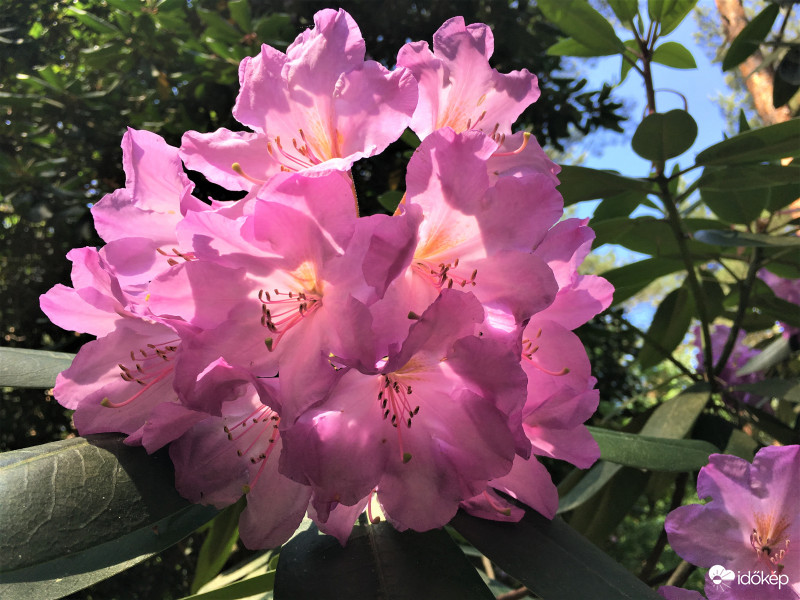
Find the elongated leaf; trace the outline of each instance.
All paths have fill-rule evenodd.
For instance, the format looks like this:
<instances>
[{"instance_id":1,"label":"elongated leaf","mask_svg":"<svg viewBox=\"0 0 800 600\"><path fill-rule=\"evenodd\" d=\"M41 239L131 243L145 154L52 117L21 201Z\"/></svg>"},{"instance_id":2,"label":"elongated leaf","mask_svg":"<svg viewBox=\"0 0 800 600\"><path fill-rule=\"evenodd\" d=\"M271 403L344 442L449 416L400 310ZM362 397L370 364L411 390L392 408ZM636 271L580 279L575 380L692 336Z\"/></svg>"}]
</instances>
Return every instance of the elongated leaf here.
<instances>
[{"instance_id":1,"label":"elongated leaf","mask_svg":"<svg viewBox=\"0 0 800 600\"><path fill-rule=\"evenodd\" d=\"M688 112L676 109L665 113L656 113L646 116L637 128L631 142L633 150L640 156L654 162L663 162L670 158L678 156L690 148L697 136L698 129L695 121Z\"/></svg>"},{"instance_id":2,"label":"elongated leaf","mask_svg":"<svg viewBox=\"0 0 800 600\"><path fill-rule=\"evenodd\" d=\"M680 249L673 231L666 220L649 217L610 219L592 224L596 236L594 247L607 243L618 244L631 250L652 256L673 259L680 259ZM685 219L684 224L692 232L703 229L722 228L726 226L722 223L709 219ZM696 260L704 258L712 258L716 253L703 244L690 239L686 244Z\"/></svg>"},{"instance_id":3,"label":"elongated leaf","mask_svg":"<svg viewBox=\"0 0 800 600\"><path fill-rule=\"evenodd\" d=\"M0 596L5 600L59 598L128 568L177 542L214 516L216 509L191 504L179 496L174 488L172 466L166 453L161 452L148 456L144 449L125 446L119 434L105 434L51 443L28 449L0 454Z\"/></svg>"},{"instance_id":4,"label":"elongated leaf","mask_svg":"<svg viewBox=\"0 0 800 600\"><path fill-rule=\"evenodd\" d=\"M481 519L459 512L451 523L456 530L497 565L545 600L656 600L661 597L559 518L550 521L533 511L529 511L519 523L503 523Z\"/></svg>"},{"instance_id":5,"label":"elongated leaf","mask_svg":"<svg viewBox=\"0 0 800 600\"><path fill-rule=\"evenodd\" d=\"M211 523L199 553L193 581L191 587L192 593L197 593L199 589L219 574L225 564L238 537L238 523L239 517L246 504L244 495L238 502L224 509Z\"/></svg>"},{"instance_id":6,"label":"elongated leaf","mask_svg":"<svg viewBox=\"0 0 800 600\"><path fill-rule=\"evenodd\" d=\"M753 234L741 231L723 230L704 230L696 231L693 236L696 240L707 244L725 247L742 247L746 246L767 247L800 247L800 237L794 236L775 236L764 234Z\"/></svg>"},{"instance_id":7,"label":"elongated leaf","mask_svg":"<svg viewBox=\"0 0 800 600\"><path fill-rule=\"evenodd\" d=\"M592 218L595 222L611 218L626 217L640 205L649 201L643 192L622 192L624 193L611 196L606 198L596 207Z\"/></svg>"},{"instance_id":8,"label":"elongated leaf","mask_svg":"<svg viewBox=\"0 0 800 600\"><path fill-rule=\"evenodd\" d=\"M588 427L600 447L603 460L627 466L658 471L689 471L698 470L707 464L709 455L720 450L707 442L699 440L669 439L620 432L594 427Z\"/></svg>"},{"instance_id":9,"label":"elongated leaf","mask_svg":"<svg viewBox=\"0 0 800 600\"><path fill-rule=\"evenodd\" d=\"M274 585L276 575L276 571L272 570L264 574L253 577L224 586L208 592L200 593L182 598L181 600L236 600L253 597L271 590Z\"/></svg>"},{"instance_id":10,"label":"elongated leaf","mask_svg":"<svg viewBox=\"0 0 800 600\"><path fill-rule=\"evenodd\" d=\"M800 156L800 145L798 141L800 137L800 119L792 119L785 122L745 132L709 147L698 154L695 160L696 164L701 166L714 165L726 165L771 161L787 157L795 157Z\"/></svg>"},{"instance_id":11,"label":"elongated leaf","mask_svg":"<svg viewBox=\"0 0 800 600\"><path fill-rule=\"evenodd\" d=\"M70 7L66 9L65 14L73 17L91 29L102 34L120 35L121 33L117 27L91 13L75 7Z\"/></svg>"},{"instance_id":12,"label":"elongated leaf","mask_svg":"<svg viewBox=\"0 0 800 600\"><path fill-rule=\"evenodd\" d=\"M349 600L371 600L378 598L389 600L428 598L463 600L475 599L490 600L494 597L453 540L442 529L421 533L412 531L398 532L388 523L383 522L375 525L356 526L343 549L336 539L322 534L314 526L297 536L281 549L274 592L275 600L293 600L304 598L339 600L344 590Z\"/></svg>"},{"instance_id":13,"label":"elongated leaf","mask_svg":"<svg viewBox=\"0 0 800 600\"><path fill-rule=\"evenodd\" d=\"M690 389L661 404L654 410L641 430L640 435L655 438L666 438L679 439L684 437L689 433L708 402L709 396L707 392L697 391ZM559 512L563 512L576 508L593 496L610 481L623 466L601 460L593 466L584 478L560 499Z\"/></svg>"},{"instance_id":14,"label":"elongated leaf","mask_svg":"<svg viewBox=\"0 0 800 600\"><path fill-rule=\"evenodd\" d=\"M637 191L647 193L653 191L653 183L646 180L628 178L612 172L562 164L562 169L559 175L560 183L559 190L563 197L566 205L582 201L608 197L628 191Z\"/></svg>"},{"instance_id":15,"label":"elongated leaf","mask_svg":"<svg viewBox=\"0 0 800 600\"><path fill-rule=\"evenodd\" d=\"M628 23L632 22L638 12L638 4L637 0L608 0L608 2L618 19L623 23Z\"/></svg>"},{"instance_id":16,"label":"elongated leaf","mask_svg":"<svg viewBox=\"0 0 800 600\"><path fill-rule=\"evenodd\" d=\"M681 271L685 268L682 261L675 259L650 258L604 272L602 276L608 280L615 287L613 305L617 305L633 296L642 290L648 285L660 277Z\"/></svg>"},{"instance_id":17,"label":"elongated leaf","mask_svg":"<svg viewBox=\"0 0 800 600\"><path fill-rule=\"evenodd\" d=\"M652 57L653 62L674 68L681 69L692 69L697 68L697 64L690 51L678 42L665 42L656 48Z\"/></svg>"},{"instance_id":18,"label":"elongated leaf","mask_svg":"<svg viewBox=\"0 0 800 600\"><path fill-rule=\"evenodd\" d=\"M687 288L682 286L668 294L658 307L648 330L648 337L637 358L643 368L649 368L655 366L672 353L682 341L691 322L693 305Z\"/></svg>"},{"instance_id":19,"label":"elongated leaf","mask_svg":"<svg viewBox=\"0 0 800 600\"><path fill-rule=\"evenodd\" d=\"M587 47L603 53L599 55L615 54L623 51L624 47L621 40L617 37L612 26L602 15L592 8L586 0L539 0L537 5L547 19L554 23L570 37Z\"/></svg>"},{"instance_id":20,"label":"elongated leaf","mask_svg":"<svg viewBox=\"0 0 800 600\"><path fill-rule=\"evenodd\" d=\"M786 166L776 165L739 165L734 167L714 168L706 168L697 183L700 188L720 191L745 190L775 186L783 184L794 184L795 192L795 197L800 196L800 166L791 164Z\"/></svg>"},{"instance_id":21,"label":"elongated leaf","mask_svg":"<svg viewBox=\"0 0 800 600\"><path fill-rule=\"evenodd\" d=\"M772 397L779 398L793 402L800 402L800 379L776 379L772 378L763 380L753 383L740 384L730 387L734 391L743 391L766 397Z\"/></svg>"},{"instance_id":22,"label":"elongated leaf","mask_svg":"<svg viewBox=\"0 0 800 600\"><path fill-rule=\"evenodd\" d=\"M583 504L601 490L622 467L621 465L601 460L592 466L584 477L566 494L559 501L558 513L567 512L573 510Z\"/></svg>"},{"instance_id":23,"label":"elongated leaf","mask_svg":"<svg viewBox=\"0 0 800 600\"><path fill-rule=\"evenodd\" d=\"M75 355L64 353L16 348L0 348L0 386L35 388L49 388L54 386L57 374L70 366Z\"/></svg>"},{"instance_id":24,"label":"elongated leaf","mask_svg":"<svg viewBox=\"0 0 800 600\"><path fill-rule=\"evenodd\" d=\"M726 71L734 68L743 62L758 49L759 45L766 39L780 11L780 6L776 3L769 3L762 11L747 24L732 42L722 62L722 70Z\"/></svg>"},{"instance_id":25,"label":"elongated leaf","mask_svg":"<svg viewBox=\"0 0 800 600\"><path fill-rule=\"evenodd\" d=\"M588 57L604 56L616 54L617 51L600 50L586 46L572 38L563 38L551 46L547 50L547 54L555 56L565 56Z\"/></svg>"},{"instance_id":26,"label":"elongated leaf","mask_svg":"<svg viewBox=\"0 0 800 600\"><path fill-rule=\"evenodd\" d=\"M707 189L700 190L702 200L720 219L733 224L747 224L758 218L766 207L771 196L769 188L734 190L723 191Z\"/></svg>"},{"instance_id":27,"label":"elongated leaf","mask_svg":"<svg viewBox=\"0 0 800 600\"><path fill-rule=\"evenodd\" d=\"M648 10L651 20L657 21L661 23L659 34L663 36L667 35L677 27L695 6L698 0L648 0Z\"/></svg>"}]
</instances>

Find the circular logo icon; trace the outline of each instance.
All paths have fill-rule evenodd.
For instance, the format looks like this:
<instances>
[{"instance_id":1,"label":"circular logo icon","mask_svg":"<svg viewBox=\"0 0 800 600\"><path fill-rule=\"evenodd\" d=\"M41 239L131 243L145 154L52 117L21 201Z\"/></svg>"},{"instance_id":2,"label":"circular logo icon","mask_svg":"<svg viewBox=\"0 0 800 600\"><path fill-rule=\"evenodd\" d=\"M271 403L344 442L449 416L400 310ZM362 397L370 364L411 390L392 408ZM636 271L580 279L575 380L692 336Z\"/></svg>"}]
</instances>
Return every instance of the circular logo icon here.
<instances>
[{"instance_id":1,"label":"circular logo icon","mask_svg":"<svg viewBox=\"0 0 800 600\"><path fill-rule=\"evenodd\" d=\"M710 580L716 585L721 585L731 581L736 577L733 571L725 569L725 567L721 565L715 565L710 568L708 573Z\"/></svg>"}]
</instances>

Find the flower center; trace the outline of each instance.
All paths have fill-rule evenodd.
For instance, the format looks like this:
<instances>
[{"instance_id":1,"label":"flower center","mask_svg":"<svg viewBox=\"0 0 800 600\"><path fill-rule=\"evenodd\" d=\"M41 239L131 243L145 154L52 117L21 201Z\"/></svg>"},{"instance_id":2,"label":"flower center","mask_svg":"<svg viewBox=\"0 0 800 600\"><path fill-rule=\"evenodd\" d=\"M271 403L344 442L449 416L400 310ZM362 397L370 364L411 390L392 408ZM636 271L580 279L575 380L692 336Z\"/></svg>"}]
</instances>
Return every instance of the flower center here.
<instances>
[{"instance_id":1,"label":"flower center","mask_svg":"<svg viewBox=\"0 0 800 600\"><path fill-rule=\"evenodd\" d=\"M181 252L175 248L171 249L171 254L159 248L155 250L160 254L167 257L167 261L170 266L174 266L180 263L177 259L182 259L187 262L194 260L196 260L196 258L192 252L184 253Z\"/></svg>"},{"instance_id":2,"label":"flower center","mask_svg":"<svg viewBox=\"0 0 800 600\"><path fill-rule=\"evenodd\" d=\"M405 424L406 428L411 428L413 417L417 415L420 409L418 405L412 408L409 397L413 392L412 387L399 382L397 376L393 373L394 377L387 375L381 376L380 385L377 399L383 413L383 419L387 420L391 416L390 422L397 431L399 448L402 462L407 463L411 458L411 454L404 450L401 424Z\"/></svg>"},{"instance_id":3,"label":"flower center","mask_svg":"<svg viewBox=\"0 0 800 600\"><path fill-rule=\"evenodd\" d=\"M306 291L296 292L290 291L286 292L276 289L271 293L263 289L259 291L258 298L262 305L261 324L276 336L266 338L265 343L269 351L274 350L280 340L288 330L299 323L322 305L322 295Z\"/></svg>"},{"instance_id":4,"label":"flower center","mask_svg":"<svg viewBox=\"0 0 800 600\"><path fill-rule=\"evenodd\" d=\"M140 397L157 383L172 373L173 369L171 362L174 358L173 353L179 348L175 344L180 341L176 339L158 344L147 344L146 348L131 351L130 356L133 363L132 368L119 362L120 376L125 382L134 382L143 387L132 396L118 404L106 397L101 401L101 405L108 408L120 408L133 402Z\"/></svg>"},{"instance_id":5,"label":"flower center","mask_svg":"<svg viewBox=\"0 0 800 600\"><path fill-rule=\"evenodd\" d=\"M443 288L452 288L454 284L463 288L468 285L475 286L476 284L477 268L470 272L462 267L459 270L459 259L457 258L451 263L440 263L435 268L429 261L419 260L413 264L414 270L435 287L439 290Z\"/></svg>"},{"instance_id":6,"label":"flower center","mask_svg":"<svg viewBox=\"0 0 800 600\"><path fill-rule=\"evenodd\" d=\"M263 470L267 460L273 451L280 436L279 432L280 416L268 406L261 405L246 417L229 428L226 424L223 429L229 441L234 442L238 457L247 457L253 465L260 464L259 469L249 482L244 487L243 492L248 493L255 485Z\"/></svg>"},{"instance_id":7,"label":"flower center","mask_svg":"<svg viewBox=\"0 0 800 600\"><path fill-rule=\"evenodd\" d=\"M570 371L569 367L565 367L559 371L548 370L537 361L539 360L534 360L534 356L540 348L538 341L543 332L540 328L533 339L523 339L522 344L522 358L527 360L529 363L540 371L548 375L555 376L562 376L567 375Z\"/></svg>"},{"instance_id":8,"label":"flower center","mask_svg":"<svg viewBox=\"0 0 800 600\"><path fill-rule=\"evenodd\" d=\"M783 560L789 548L788 530L791 523L789 519L782 515L778 518L774 513L763 514L758 513L754 515L755 525L750 537L751 545L756 552L757 558L765 564L772 574L780 574L784 568Z\"/></svg>"}]
</instances>

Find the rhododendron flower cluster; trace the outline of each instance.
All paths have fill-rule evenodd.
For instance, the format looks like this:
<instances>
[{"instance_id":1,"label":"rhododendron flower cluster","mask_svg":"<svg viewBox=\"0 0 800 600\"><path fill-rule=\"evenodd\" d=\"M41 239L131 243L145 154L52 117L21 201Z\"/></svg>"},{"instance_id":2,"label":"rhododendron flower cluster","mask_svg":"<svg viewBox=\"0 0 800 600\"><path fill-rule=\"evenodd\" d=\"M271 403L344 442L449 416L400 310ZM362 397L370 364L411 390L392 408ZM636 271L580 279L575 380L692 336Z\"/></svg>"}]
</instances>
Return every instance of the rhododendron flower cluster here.
<instances>
[{"instance_id":1,"label":"rhododendron flower cluster","mask_svg":"<svg viewBox=\"0 0 800 600\"><path fill-rule=\"evenodd\" d=\"M513 498L551 518L557 509L557 492L538 456L563 459L585 469L598 458L598 447L583 424L599 402L586 353L573 330L609 305L613 288L600 277L577 274L594 237L585 220L564 219L556 167L528 133L511 134L511 124L538 95L537 79L526 70L502 75L488 66L494 41L488 26L451 19L435 34L432 53L423 41L402 47L394 71L365 59L364 41L353 19L345 11L322 10L284 54L266 46L240 65L240 89L233 115L253 131L186 132L178 149L150 132L129 130L122 139L126 186L105 197L91 209L105 246L71 251L73 287L57 286L42 297L42 308L59 326L96 335L57 380L55 398L72 410L80 434L119 431L151 452L168 444L179 492L192 501L222 507L248 497L240 522L241 537L250 548L283 544L306 514L344 544L359 513L380 511L399 529L425 530L445 525L460 508L488 519L516 521L524 514ZM350 167L361 158L381 152L409 126L423 139L407 166L406 193L395 214L360 217ZM237 202L200 201L183 169L199 170L207 179L247 195Z\"/></svg>"},{"instance_id":2,"label":"rhododendron flower cluster","mask_svg":"<svg viewBox=\"0 0 800 600\"><path fill-rule=\"evenodd\" d=\"M796 546L800 535L800 512L797 505L800 492L800 446L792 445L783 447L773 446L760 449L752 463L731 455L711 455L707 466L701 469L697 482L698 496L702 499L711 498L708 503L680 507L668 515L665 525L669 543L677 554L692 564L709 569L705 581L705 593L709 600L800 599L800 549ZM665 598L674 600L701 598L700 593L669 587L659 590Z\"/></svg>"}]
</instances>

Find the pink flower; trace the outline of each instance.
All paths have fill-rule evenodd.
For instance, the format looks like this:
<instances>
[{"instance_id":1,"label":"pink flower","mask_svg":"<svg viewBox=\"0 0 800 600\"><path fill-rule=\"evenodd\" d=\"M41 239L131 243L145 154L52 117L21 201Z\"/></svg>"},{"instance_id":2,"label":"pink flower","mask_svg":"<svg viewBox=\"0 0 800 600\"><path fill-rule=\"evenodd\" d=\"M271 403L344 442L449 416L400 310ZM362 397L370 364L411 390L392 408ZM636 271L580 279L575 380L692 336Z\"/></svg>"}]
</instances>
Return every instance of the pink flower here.
<instances>
[{"instance_id":1,"label":"pink flower","mask_svg":"<svg viewBox=\"0 0 800 600\"><path fill-rule=\"evenodd\" d=\"M733 351L724 367L717 377L725 385L729 387L746 383L754 383L759 381L763 378L759 372L741 376L736 373L761 352L744 344L745 332L739 331ZM712 352L715 363L719 360L730 333L730 326L715 323L711 329ZM695 338L695 344L698 348L698 371L705 371L705 355L701 347L702 338L699 326L696 326L693 331ZM757 404L761 396L740 392L727 392L727 395L747 404ZM765 409L769 409L769 405L766 405Z\"/></svg>"},{"instance_id":2,"label":"pink flower","mask_svg":"<svg viewBox=\"0 0 800 600\"><path fill-rule=\"evenodd\" d=\"M483 319L483 309L472 294L444 289L431 307L415 320L402 347L390 349L388 356L377 360L371 371L346 370L324 400L303 413L285 432L281 471L298 482L310 485L314 491L314 506L320 521L327 522L329 512L340 505L361 507L374 491L388 518L400 529L426 530L444 525L455 513L460 502L483 492L488 481L507 474L517 452L527 455L530 450L521 428L520 410L524 400L524 377L520 367L515 345L500 337L475 335L476 327ZM370 326L365 314L364 330ZM375 355L382 352L379 342Z\"/></svg>"},{"instance_id":3,"label":"pink flower","mask_svg":"<svg viewBox=\"0 0 800 600\"><path fill-rule=\"evenodd\" d=\"M271 176L283 170L300 171L310 174L333 170L347 171L357 159L379 153L400 136L407 126L417 102L417 85L412 75L405 69L388 70L375 61L365 61L365 44L357 25L346 11L325 9L314 16L315 28L301 33L284 54L264 44L258 56L244 59L239 67L240 91L234 110L234 117L256 133L232 132L222 128L213 134L185 133L180 153L189 168L201 171L211 180L230 189L248 190L261 184Z\"/></svg>"},{"instance_id":4,"label":"pink flower","mask_svg":"<svg viewBox=\"0 0 800 600\"><path fill-rule=\"evenodd\" d=\"M409 68L419 82L419 102L411 121L411 127L421 139L442 127L449 127L459 133L471 129L479 129L489 135L504 136L511 133L511 125L528 105L540 97L536 77L526 70L502 74L489 67L489 61L494 49L493 35L489 27L483 24L465 25L463 17L454 17L444 23L434 35L432 53L425 41L408 43L399 51L397 65Z\"/></svg>"},{"instance_id":5,"label":"pink flower","mask_svg":"<svg viewBox=\"0 0 800 600\"><path fill-rule=\"evenodd\" d=\"M740 458L728 455L711 455L708 465L701 470L697 482L698 497L712 499L707 503L680 507L668 515L665 525L670 545L681 557L695 565L706 568L720 566L737 577L712 580L711 571L706 576L705 592L710 600L724 600L796 599L800 593L800 552L795 544L800 537L800 517L797 500L800 495L800 445L783 447L772 446L759 450L751 464ZM752 584L754 572L759 583ZM743 573L751 576L742 579Z\"/></svg>"}]
</instances>

